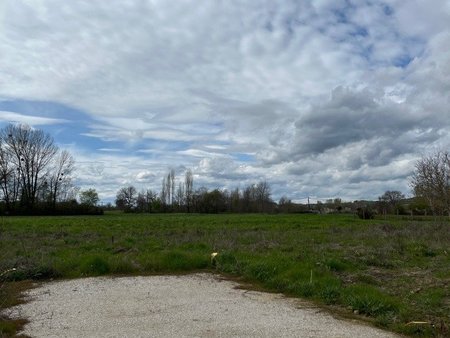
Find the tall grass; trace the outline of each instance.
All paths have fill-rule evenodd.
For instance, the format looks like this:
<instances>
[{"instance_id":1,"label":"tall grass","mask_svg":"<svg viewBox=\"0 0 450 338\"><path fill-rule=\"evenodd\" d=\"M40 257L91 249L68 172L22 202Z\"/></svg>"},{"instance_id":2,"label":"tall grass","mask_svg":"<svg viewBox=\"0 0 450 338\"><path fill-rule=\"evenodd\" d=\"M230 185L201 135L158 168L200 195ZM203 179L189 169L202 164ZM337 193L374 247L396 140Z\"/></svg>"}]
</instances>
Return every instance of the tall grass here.
<instances>
[{"instance_id":1,"label":"tall grass","mask_svg":"<svg viewBox=\"0 0 450 338\"><path fill-rule=\"evenodd\" d=\"M450 257L449 222L435 223L429 220L412 221L395 218L388 220L360 220L350 215L136 215L115 213L100 216L74 217L6 217L0 239L0 272L13 267L18 269L3 279L11 282L31 279L70 278L111 274L133 274L178 273L200 270L212 270L235 275L268 289L295 296L309 298L319 303L341 307L345 311L363 316L380 326L412 335L444 335L450 313L449 275ZM417 326L407 323L423 320L430 324ZM211 252L219 252L213 265L210 260Z\"/></svg>"}]
</instances>

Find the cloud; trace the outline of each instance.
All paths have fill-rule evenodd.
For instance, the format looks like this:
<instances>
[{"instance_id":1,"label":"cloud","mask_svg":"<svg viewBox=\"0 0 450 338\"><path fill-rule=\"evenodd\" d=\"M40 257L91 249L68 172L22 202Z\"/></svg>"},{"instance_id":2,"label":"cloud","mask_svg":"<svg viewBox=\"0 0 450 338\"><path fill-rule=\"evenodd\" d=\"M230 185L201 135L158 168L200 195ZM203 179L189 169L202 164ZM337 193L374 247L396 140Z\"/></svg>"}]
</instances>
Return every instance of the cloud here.
<instances>
[{"instance_id":1,"label":"cloud","mask_svg":"<svg viewBox=\"0 0 450 338\"><path fill-rule=\"evenodd\" d=\"M446 48L450 43L450 8L446 0L437 0L433 5L401 1L282 1L259 0L214 2L188 0L183 2L145 1L75 2L62 6L56 0L38 1L20 1L6 0L0 10L0 107L2 120L27 119L55 134L62 144L76 143L72 148L80 157L79 181L83 184L102 184L108 197L113 195L114 184L148 184L159 190L159 178L171 167L187 166L196 169L199 184L233 186L263 179L274 182L274 191L299 198L311 193L319 197L340 194L344 197L373 196L388 189L407 189L408 168L397 163L411 163L429 148L450 146L449 124L450 56ZM100 161L110 167L107 177L90 170L89 161ZM5 101L30 103L9 107ZM380 169L393 173L391 177L379 175ZM65 119L78 127L65 129ZM147 170L155 175L146 177Z\"/></svg>"},{"instance_id":2,"label":"cloud","mask_svg":"<svg viewBox=\"0 0 450 338\"><path fill-rule=\"evenodd\" d=\"M0 111L0 121L8 123L24 123L33 126L49 125L56 124L66 123L70 121L68 121L63 119L49 118L38 116L34 116L26 115L14 112L6 111Z\"/></svg>"}]
</instances>

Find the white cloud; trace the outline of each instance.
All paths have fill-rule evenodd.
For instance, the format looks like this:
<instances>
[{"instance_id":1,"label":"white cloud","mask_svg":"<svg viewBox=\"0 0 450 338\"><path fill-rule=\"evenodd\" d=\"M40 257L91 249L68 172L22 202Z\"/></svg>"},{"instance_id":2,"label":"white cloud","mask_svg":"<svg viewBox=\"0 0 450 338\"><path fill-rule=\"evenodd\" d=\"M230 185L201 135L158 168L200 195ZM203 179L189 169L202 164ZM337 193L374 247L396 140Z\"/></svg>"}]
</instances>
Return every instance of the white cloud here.
<instances>
[{"instance_id":1,"label":"white cloud","mask_svg":"<svg viewBox=\"0 0 450 338\"><path fill-rule=\"evenodd\" d=\"M308 192L308 185L314 186L316 196L341 193L353 198L378 194L383 189L405 186L408 170L398 162L409 164L429 147L449 147L450 53L450 7L447 0L437 0L432 5L415 1L292 1L274 2L269 0L227 1L139 1L73 2L62 5L57 0L6 0L0 8L0 98L56 102L80 109L91 117L82 135L94 139L98 153L87 156L84 149L76 149L81 157L97 158L110 166L109 177L100 177L109 195L114 185L135 182L141 184L150 165L155 179L171 167L183 165L197 168L206 185L222 181L229 185L265 178L299 198ZM37 125L61 123L60 119L6 111L1 113L1 119L19 121ZM80 181L90 184L99 184L87 165L80 169ZM405 175L379 176L378 171L396 172L397 168ZM253 155L251 160L239 159L236 153ZM363 188L363 180L370 182L373 189ZM361 183L350 182L349 178L361 178Z\"/></svg>"},{"instance_id":2,"label":"white cloud","mask_svg":"<svg viewBox=\"0 0 450 338\"><path fill-rule=\"evenodd\" d=\"M0 111L0 121L10 123L22 123L27 124L31 126L52 125L56 124L67 123L68 121L63 119L49 118L38 116L34 116L22 114L14 112L4 111Z\"/></svg>"}]
</instances>

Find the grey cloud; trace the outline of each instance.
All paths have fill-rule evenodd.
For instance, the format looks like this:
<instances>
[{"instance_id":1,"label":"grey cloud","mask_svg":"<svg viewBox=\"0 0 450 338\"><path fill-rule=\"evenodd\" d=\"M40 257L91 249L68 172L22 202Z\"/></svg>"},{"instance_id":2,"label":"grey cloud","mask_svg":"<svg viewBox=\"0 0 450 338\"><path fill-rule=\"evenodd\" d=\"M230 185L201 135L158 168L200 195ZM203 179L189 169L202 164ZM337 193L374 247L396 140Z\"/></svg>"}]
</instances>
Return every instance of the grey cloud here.
<instances>
[{"instance_id":1,"label":"grey cloud","mask_svg":"<svg viewBox=\"0 0 450 338\"><path fill-rule=\"evenodd\" d=\"M383 188L383 181L400 187L405 178L401 172L390 177L375 174L379 167L390 173L398 161L414 159L428 147L449 146L450 64L448 49L450 42L450 8L446 0L437 0L433 5L393 0L388 8L385 1L253 1L113 1L105 2L77 1L62 5L57 0L27 1L6 0L3 4L5 13L0 22L0 98L47 100L78 108L92 117L85 134L105 143L96 148L110 149L107 143L121 141L126 151L149 156L146 162L139 155L130 162L135 168L132 173L124 164L110 169L109 192L113 182L136 182L137 175L152 166L156 175L179 163L197 167L205 183L224 181L228 186L266 176L276 182L275 192L284 187L289 195L301 196L312 194L321 197L341 193L350 196L365 195L363 179L371 180L374 193ZM257 160L246 164L231 156L235 152L249 154ZM116 153L110 161L120 164L124 154ZM84 173L90 182L96 180ZM205 147L206 144L224 148Z\"/></svg>"},{"instance_id":2,"label":"grey cloud","mask_svg":"<svg viewBox=\"0 0 450 338\"><path fill-rule=\"evenodd\" d=\"M294 152L298 152L298 154L319 153L351 143L374 139L379 140L390 139L384 142L385 146L395 146L404 135L415 130L424 132L429 129L436 131L443 127L437 124L437 120L428 120L426 112L415 114L410 112L408 105L400 104L376 96L368 90L354 91L347 88L337 88L333 92L330 100L324 104L312 108L309 113L305 115L296 122L297 131ZM414 143L418 143L424 139L418 138Z\"/></svg>"}]
</instances>

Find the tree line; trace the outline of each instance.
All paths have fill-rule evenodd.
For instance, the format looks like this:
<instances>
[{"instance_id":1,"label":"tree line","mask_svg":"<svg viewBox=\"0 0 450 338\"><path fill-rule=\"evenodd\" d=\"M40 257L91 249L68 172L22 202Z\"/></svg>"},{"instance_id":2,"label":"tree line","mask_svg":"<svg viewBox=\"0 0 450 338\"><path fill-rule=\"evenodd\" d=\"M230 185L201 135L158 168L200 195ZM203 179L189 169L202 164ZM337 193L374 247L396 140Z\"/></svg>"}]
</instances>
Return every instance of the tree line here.
<instances>
[{"instance_id":1,"label":"tree line","mask_svg":"<svg viewBox=\"0 0 450 338\"><path fill-rule=\"evenodd\" d=\"M171 212L204 213L241 212L272 212L276 205L271 198L271 191L269 183L265 181L261 181L256 184L249 185L242 190L238 188L231 191L224 189L214 189L210 190L205 187L194 189L194 177L190 169L186 171L183 179L177 181L175 172L172 168L162 179L161 191L159 193L149 189L138 192L134 186L123 187L117 192L115 201L116 207L127 212Z\"/></svg>"},{"instance_id":2,"label":"tree line","mask_svg":"<svg viewBox=\"0 0 450 338\"><path fill-rule=\"evenodd\" d=\"M388 190L375 201L362 201L344 202L339 198L326 200L323 204L320 200L315 203L306 205L294 203L287 197L283 195L277 203L271 199L271 191L269 183L265 181L261 181L256 184L252 184L242 189L237 188L233 190L219 189L208 190L204 187L193 190L193 175L191 170L186 171L184 181L176 179L174 170L170 170L162 180L162 187L160 193L150 190L138 192L133 186L121 188L116 197L116 204L118 208L130 212L193 212L208 213L231 212L283 212L287 213L310 212L324 213L331 212L352 212L363 218L373 218L376 214L385 216L389 214L404 215L450 215L450 156L448 152L441 151L423 157L416 162L414 171L409 183L415 198L406 198L402 192L394 190Z\"/></svg>"}]
</instances>

